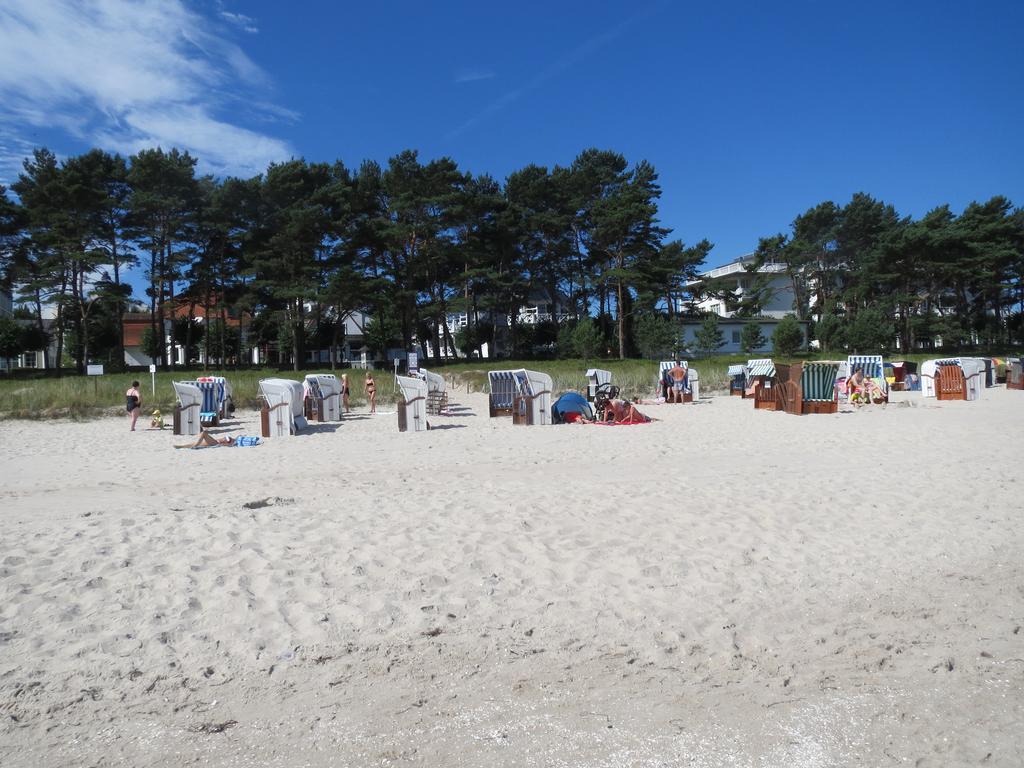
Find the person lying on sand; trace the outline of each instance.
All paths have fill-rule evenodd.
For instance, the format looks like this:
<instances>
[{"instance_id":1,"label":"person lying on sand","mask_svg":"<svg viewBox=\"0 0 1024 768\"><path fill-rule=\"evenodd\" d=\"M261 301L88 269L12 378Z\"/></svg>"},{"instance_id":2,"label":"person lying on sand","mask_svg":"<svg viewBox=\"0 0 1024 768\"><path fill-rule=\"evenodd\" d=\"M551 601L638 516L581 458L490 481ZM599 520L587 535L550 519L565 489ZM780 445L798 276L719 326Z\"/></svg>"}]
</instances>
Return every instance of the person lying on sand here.
<instances>
[{"instance_id":1,"label":"person lying on sand","mask_svg":"<svg viewBox=\"0 0 1024 768\"><path fill-rule=\"evenodd\" d=\"M175 445L175 449L194 449L210 447L229 446L249 446L259 444L259 438L239 436L238 438L230 436L219 439L204 429L195 442L190 444L180 445Z\"/></svg>"},{"instance_id":2,"label":"person lying on sand","mask_svg":"<svg viewBox=\"0 0 1024 768\"><path fill-rule=\"evenodd\" d=\"M639 411L634 404L627 400L615 398L607 401L601 422L618 424L623 423L651 422L650 418ZM595 423L590 419L580 418L580 423Z\"/></svg>"}]
</instances>

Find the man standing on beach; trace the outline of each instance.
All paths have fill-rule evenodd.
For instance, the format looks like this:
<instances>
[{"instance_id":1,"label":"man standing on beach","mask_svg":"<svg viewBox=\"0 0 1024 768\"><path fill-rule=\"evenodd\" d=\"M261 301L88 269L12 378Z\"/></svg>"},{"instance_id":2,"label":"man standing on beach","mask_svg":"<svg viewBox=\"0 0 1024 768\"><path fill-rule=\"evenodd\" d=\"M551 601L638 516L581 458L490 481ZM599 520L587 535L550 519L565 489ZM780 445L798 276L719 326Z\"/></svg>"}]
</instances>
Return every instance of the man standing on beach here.
<instances>
[{"instance_id":1,"label":"man standing on beach","mask_svg":"<svg viewBox=\"0 0 1024 768\"><path fill-rule=\"evenodd\" d=\"M679 361L676 361L674 367L668 370L668 374L673 383L671 395L666 397L666 402L684 402L684 395L686 387L687 370L680 365Z\"/></svg>"}]
</instances>

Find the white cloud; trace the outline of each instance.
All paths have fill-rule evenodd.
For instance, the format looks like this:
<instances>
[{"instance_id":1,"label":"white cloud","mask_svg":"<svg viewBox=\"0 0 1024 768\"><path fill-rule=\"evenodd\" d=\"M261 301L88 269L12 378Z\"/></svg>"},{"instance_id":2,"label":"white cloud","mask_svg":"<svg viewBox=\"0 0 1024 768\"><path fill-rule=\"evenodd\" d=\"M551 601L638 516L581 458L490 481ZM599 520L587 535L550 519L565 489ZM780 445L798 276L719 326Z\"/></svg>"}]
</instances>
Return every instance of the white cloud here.
<instances>
[{"instance_id":1,"label":"white cloud","mask_svg":"<svg viewBox=\"0 0 1024 768\"><path fill-rule=\"evenodd\" d=\"M457 73L454 78L454 82L458 84L473 82L484 80L492 79L497 76L495 72L488 70L464 70Z\"/></svg>"},{"instance_id":2,"label":"white cloud","mask_svg":"<svg viewBox=\"0 0 1024 768\"><path fill-rule=\"evenodd\" d=\"M125 153L156 145L186 149L198 156L202 170L222 174L251 174L263 171L268 163L295 155L288 143L236 124L240 100L257 120L275 119L290 112L277 106L264 107L269 88L267 75L209 19L200 16L180 0L4 0L0 7L0 117L10 138L16 125L64 129L83 141Z\"/></svg>"},{"instance_id":3,"label":"white cloud","mask_svg":"<svg viewBox=\"0 0 1024 768\"><path fill-rule=\"evenodd\" d=\"M225 11L221 11L220 16L231 23L242 29L247 33L256 34L259 30L255 23L255 20L250 17L243 14Z\"/></svg>"}]
</instances>

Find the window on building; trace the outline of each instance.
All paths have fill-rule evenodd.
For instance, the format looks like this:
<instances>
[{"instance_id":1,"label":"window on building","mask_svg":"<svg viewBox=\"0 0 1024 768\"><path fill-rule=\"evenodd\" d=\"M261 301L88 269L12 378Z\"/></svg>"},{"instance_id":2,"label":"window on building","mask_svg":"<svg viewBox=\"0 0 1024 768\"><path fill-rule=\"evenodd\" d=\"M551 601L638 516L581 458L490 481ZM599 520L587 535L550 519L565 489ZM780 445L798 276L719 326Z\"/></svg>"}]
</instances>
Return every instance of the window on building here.
<instances>
[{"instance_id":1,"label":"window on building","mask_svg":"<svg viewBox=\"0 0 1024 768\"><path fill-rule=\"evenodd\" d=\"M732 344L739 344L741 339L741 332L738 330L734 330L731 332Z\"/></svg>"},{"instance_id":2,"label":"window on building","mask_svg":"<svg viewBox=\"0 0 1024 768\"><path fill-rule=\"evenodd\" d=\"M23 356L23 367L28 368L35 368L37 364L36 361L36 352L32 351L33 352L25 352Z\"/></svg>"}]
</instances>

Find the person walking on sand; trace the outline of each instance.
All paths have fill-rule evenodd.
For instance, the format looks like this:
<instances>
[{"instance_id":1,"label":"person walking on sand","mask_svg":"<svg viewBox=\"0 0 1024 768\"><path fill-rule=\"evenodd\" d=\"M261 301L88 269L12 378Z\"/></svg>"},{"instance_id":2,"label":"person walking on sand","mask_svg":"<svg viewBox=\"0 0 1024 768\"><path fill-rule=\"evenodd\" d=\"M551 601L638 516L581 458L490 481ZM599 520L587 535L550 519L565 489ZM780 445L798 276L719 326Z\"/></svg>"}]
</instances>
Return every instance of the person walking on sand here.
<instances>
[{"instance_id":1,"label":"person walking on sand","mask_svg":"<svg viewBox=\"0 0 1024 768\"><path fill-rule=\"evenodd\" d=\"M350 391L348 377L348 373L343 373L341 377L342 383L342 398L345 413L350 413L349 399Z\"/></svg>"},{"instance_id":2,"label":"person walking on sand","mask_svg":"<svg viewBox=\"0 0 1024 768\"><path fill-rule=\"evenodd\" d=\"M373 414L376 412L376 388L374 380L371 373L367 372L364 385L364 390L369 402L370 408L370 413Z\"/></svg>"},{"instance_id":3,"label":"person walking on sand","mask_svg":"<svg viewBox=\"0 0 1024 768\"><path fill-rule=\"evenodd\" d=\"M141 412L142 398L139 388L140 382L136 380L126 392L126 407L127 413L131 420L130 431L135 431L137 421Z\"/></svg>"}]
</instances>

